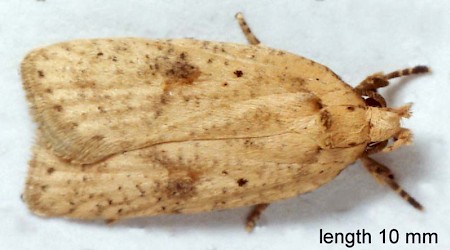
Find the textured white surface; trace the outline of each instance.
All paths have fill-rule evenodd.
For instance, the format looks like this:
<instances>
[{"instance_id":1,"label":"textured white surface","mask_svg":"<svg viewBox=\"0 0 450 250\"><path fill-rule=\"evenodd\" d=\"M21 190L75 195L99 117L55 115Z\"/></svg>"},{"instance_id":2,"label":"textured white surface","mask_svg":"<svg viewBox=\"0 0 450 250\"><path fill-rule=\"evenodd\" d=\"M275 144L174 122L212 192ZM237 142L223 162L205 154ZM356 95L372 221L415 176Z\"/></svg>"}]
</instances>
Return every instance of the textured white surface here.
<instances>
[{"instance_id":1,"label":"textured white surface","mask_svg":"<svg viewBox=\"0 0 450 250\"><path fill-rule=\"evenodd\" d=\"M319 245L319 229L334 232L352 232L363 228L372 233L372 244L355 246L356 249L450 249L450 126L449 99L450 89L450 2L443 0L407 1L368 0L276 1L220 1L202 0L168 1L121 0L115 1L1 0L0 5L0 118L0 249L274 249L346 249L344 245ZM390 166L403 186L425 205L426 210L422 213L416 211L387 188L377 185L370 175L358 164L350 166L334 181L314 192L289 200L276 203L269 207L253 234L245 233L243 224L248 208L193 215L178 215L128 220L107 227L103 222L80 222L61 219L43 219L30 214L20 197L23 188L35 126L30 118L19 74L19 65L24 55L33 48L61 41L82 38L132 36L154 38L192 38L245 43L244 38L233 17L237 11L243 11L254 32L265 45L303 55L330 67L351 85L355 85L366 76L380 70L389 71L422 63L432 67L433 74L393 81L393 85L382 92L393 107L413 101L414 116L404 124L415 132L415 145L376 158ZM379 230L397 228L403 234L412 231L439 233L439 245L407 245L403 243L381 245Z\"/></svg>"}]
</instances>

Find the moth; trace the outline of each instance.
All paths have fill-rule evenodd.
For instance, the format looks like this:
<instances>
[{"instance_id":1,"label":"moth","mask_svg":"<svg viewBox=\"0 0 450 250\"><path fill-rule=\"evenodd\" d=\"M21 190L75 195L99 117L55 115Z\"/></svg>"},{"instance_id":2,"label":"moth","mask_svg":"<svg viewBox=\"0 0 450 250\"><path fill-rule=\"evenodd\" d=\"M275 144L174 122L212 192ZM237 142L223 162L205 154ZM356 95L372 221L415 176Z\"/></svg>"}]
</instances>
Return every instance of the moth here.
<instances>
[{"instance_id":1,"label":"moth","mask_svg":"<svg viewBox=\"0 0 450 250\"><path fill-rule=\"evenodd\" d=\"M98 39L69 41L34 50L27 55L21 65L21 75L34 120L38 125L37 137L30 164L23 198L32 212L40 216L82 219L103 219L110 221L132 217L179 213L193 213L247 206L256 206L247 218L246 229L252 230L261 213L271 202L296 196L316 189L335 178L344 168L359 159L376 180L390 187L418 210L423 207L399 186L389 168L373 160L370 155L380 152L388 152L411 142L411 132L400 125L401 119L410 117L409 104L398 108L387 107L386 102L376 89L388 86L390 78L428 72L428 66L418 66L386 74L378 73L369 76L354 88L342 81L339 76L323 65L297 55L263 46L251 32L242 15L238 13L236 17L250 45L192 40L150 40L139 38Z\"/></svg>"}]
</instances>

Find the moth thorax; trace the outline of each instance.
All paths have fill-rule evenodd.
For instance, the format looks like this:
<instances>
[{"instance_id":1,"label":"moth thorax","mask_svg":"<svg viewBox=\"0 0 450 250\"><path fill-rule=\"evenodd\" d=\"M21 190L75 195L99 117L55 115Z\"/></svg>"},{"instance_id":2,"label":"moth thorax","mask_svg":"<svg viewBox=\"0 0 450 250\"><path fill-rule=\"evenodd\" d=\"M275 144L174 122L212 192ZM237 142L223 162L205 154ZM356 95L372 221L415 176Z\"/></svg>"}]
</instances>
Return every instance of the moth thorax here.
<instances>
[{"instance_id":1,"label":"moth thorax","mask_svg":"<svg viewBox=\"0 0 450 250\"><path fill-rule=\"evenodd\" d=\"M367 120L370 126L370 130L369 134L371 142L378 142L387 140L392 137L399 133L401 126L400 122L402 118L409 118L411 114L410 113L410 109L411 105L410 104L397 108L389 108L369 107L367 110Z\"/></svg>"}]
</instances>

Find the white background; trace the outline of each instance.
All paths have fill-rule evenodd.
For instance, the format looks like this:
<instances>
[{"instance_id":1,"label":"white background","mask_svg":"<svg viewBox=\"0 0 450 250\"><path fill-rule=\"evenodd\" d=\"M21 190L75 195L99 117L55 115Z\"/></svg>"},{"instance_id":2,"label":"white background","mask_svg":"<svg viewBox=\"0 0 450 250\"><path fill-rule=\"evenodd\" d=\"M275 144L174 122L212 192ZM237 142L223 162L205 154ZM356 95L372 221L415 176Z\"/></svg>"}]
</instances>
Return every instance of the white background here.
<instances>
[{"instance_id":1,"label":"white background","mask_svg":"<svg viewBox=\"0 0 450 250\"><path fill-rule=\"evenodd\" d=\"M354 232L360 228L372 233L372 244L356 246L352 249L450 249L450 114L449 110L450 78L450 1L371 0L233 1L191 0L187 1L101 0L82 1L78 0L0 0L0 249L207 249L346 249L344 245L319 245L319 229L334 232ZM245 233L243 224L248 208L194 215L178 215L126 220L109 227L102 222L81 222L62 219L45 219L32 215L20 199L24 184L35 127L30 117L19 73L19 64L26 53L36 47L78 38L134 36L152 38L174 38L191 37L199 39L246 43L233 16L238 10L244 13L252 29L262 42L269 46L303 55L328 66L353 86L369 74L379 71L390 71L419 64L429 65L433 70L432 74L393 81L393 85L382 92L393 107L413 101L414 116L403 124L415 133L415 144L376 158L392 168L401 184L426 207L423 213L416 211L386 187L379 186L359 163L349 167L334 181L314 192L292 199L275 203L265 212L259 225L252 234ZM431 246L393 245L381 245L379 230L397 228L404 243L404 233L414 231L439 233L439 244Z\"/></svg>"}]
</instances>

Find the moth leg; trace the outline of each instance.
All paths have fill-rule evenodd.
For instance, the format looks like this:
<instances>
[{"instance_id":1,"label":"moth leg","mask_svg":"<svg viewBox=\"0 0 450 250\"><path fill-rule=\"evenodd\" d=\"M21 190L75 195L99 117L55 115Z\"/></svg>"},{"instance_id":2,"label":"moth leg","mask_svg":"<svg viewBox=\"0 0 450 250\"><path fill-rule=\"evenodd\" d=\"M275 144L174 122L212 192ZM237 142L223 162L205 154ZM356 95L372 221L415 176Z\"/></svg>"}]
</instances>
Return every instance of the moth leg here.
<instances>
[{"instance_id":1,"label":"moth leg","mask_svg":"<svg viewBox=\"0 0 450 250\"><path fill-rule=\"evenodd\" d=\"M248 42L252 45L256 45L260 44L260 42L259 40L252 32L244 18L243 14L240 12L238 12L235 16L239 24L241 29L245 36Z\"/></svg>"},{"instance_id":2,"label":"moth leg","mask_svg":"<svg viewBox=\"0 0 450 250\"><path fill-rule=\"evenodd\" d=\"M365 151L365 155L371 155L380 152L387 146L389 141L387 140L380 142L371 143L367 146Z\"/></svg>"},{"instance_id":3,"label":"moth leg","mask_svg":"<svg viewBox=\"0 0 450 250\"><path fill-rule=\"evenodd\" d=\"M377 89L388 86L389 84L389 79L397 78L398 77L429 72L431 70L426 66L418 66L399 70L386 74L380 73L376 73L369 76L354 88L362 96L367 96L366 102L368 102L367 104L371 106L375 106L386 107L386 101L381 95L377 93Z\"/></svg>"},{"instance_id":4,"label":"moth leg","mask_svg":"<svg viewBox=\"0 0 450 250\"><path fill-rule=\"evenodd\" d=\"M111 225L115 224L118 220L119 219L105 219L105 221L104 221L107 225Z\"/></svg>"},{"instance_id":5,"label":"moth leg","mask_svg":"<svg viewBox=\"0 0 450 250\"><path fill-rule=\"evenodd\" d=\"M389 79L405 76L416 74L418 74L430 72L430 69L426 66L418 65L420 66L417 66L400 70L395 71L388 74L386 74L386 78Z\"/></svg>"},{"instance_id":6,"label":"moth leg","mask_svg":"<svg viewBox=\"0 0 450 250\"><path fill-rule=\"evenodd\" d=\"M377 182L383 185L385 184L389 186L393 190L397 193L405 200L416 209L421 210L423 209L422 205L412 197L404 190L401 187L396 181L393 174L389 168L382 164L366 156L360 158L361 161L366 169L370 172Z\"/></svg>"},{"instance_id":7,"label":"moth leg","mask_svg":"<svg viewBox=\"0 0 450 250\"><path fill-rule=\"evenodd\" d=\"M365 99L366 104L373 107L386 107L387 105L387 104L383 96L382 96L374 90L363 90L358 93L362 96L366 96L369 98Z\"/></svg>"},{"instance_id":8,"label":"moth leg","mask_svg":"<svg viewBox=\"0 0 450 250\"><path fill-rule=\"evenodd\" d=\"M404 145L408 145L411 144L412 140L412 136L413 138L411 131L405 128L401 128L399 132L395 135L394 136L394 142L390 145L386 147L381 151L386 152L390 152Z\"/></svg>"},{"instance_id":9,"label":"moth leg","mask_svg":"<svg viewBox=\"0 0 450 250\"><path fill-rule=\"evenodd\" d=\"M254 229L256 222L260 217L260 216L262 213L269 205L268 203L262 203L264 204L259 204L254 206L252 211L250 213L247 218L246 225L246 229L249 233L250 232Z\"/></svg>"},{"instance_id":10,"label":"moth leg","mask_svg":"<svg viewBox=\"0 0 450 250\"><path fill-rule=\"evenodd\" d=\"M380 73L376 73L372 75L369 76L365 79L358 85L356 87L357 90L376 90L379 88L385 87L389 85L389 84L388 80L391 79L409 75L425 73L429 72L431 70L426 66L415 66L415 67L399 70L386 74Z\"/></svg>"}]
</instances>

